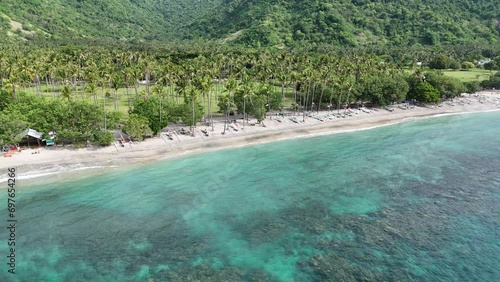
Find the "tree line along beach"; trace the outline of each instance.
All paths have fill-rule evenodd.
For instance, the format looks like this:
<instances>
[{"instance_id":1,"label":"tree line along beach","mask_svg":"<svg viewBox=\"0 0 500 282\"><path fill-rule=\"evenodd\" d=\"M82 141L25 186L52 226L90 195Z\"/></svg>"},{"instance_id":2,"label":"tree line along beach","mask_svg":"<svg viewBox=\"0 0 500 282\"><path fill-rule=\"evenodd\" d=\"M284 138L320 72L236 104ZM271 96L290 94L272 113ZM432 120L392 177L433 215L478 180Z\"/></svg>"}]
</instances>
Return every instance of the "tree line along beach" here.
<instances>
[{"instance_id":1,"label":"tree line along beach","mask_svg":"<svg viewBox=\"0 0 500 282\"><path fill-rule=\"evenodd\" d=\"M480 50L457 59L439 53L432 55L419 53L418 57L427 60L426 64L417 64L392 54L390 59L360 52L348 53L344 51L337 53L308 52L301 54L278 50L246 51L228 48L220 52L198 50L191 53L127 51L80 47L76 48L39 48L32 50L22 48L0 51L0 122L0 143L3 153L2 163L6 165L60 165L84 160L114 163L115 155L136 160L171 156L202 147L221 147L289 137L310 131L322 132L365 127L412 116L430 115L441 112L460 111L483 107L495 107L498 101L494 91L478 92L482 89L494 89L500 81L500 73L484 68L500 59L496 57L486 63L471 60L487 50ZM476 78L458 79L453 72L439 69L452 67L463 60L463 72L478 72Z\"/></svg>"}]
</instances>

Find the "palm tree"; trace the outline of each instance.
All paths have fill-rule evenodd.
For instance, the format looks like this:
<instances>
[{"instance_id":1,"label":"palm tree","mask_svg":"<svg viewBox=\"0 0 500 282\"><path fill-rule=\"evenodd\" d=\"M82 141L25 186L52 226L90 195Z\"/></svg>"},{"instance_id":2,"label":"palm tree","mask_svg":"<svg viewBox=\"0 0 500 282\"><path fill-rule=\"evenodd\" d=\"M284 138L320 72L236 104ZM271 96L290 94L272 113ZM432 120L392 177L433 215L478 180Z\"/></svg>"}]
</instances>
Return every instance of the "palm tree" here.
<instances>
[{"instance_id":1,"label":"palm tree","mask_svg":"<svg viewBox=\"0 0 500 282\"><path fill-rule=\"evenodd\" d=\"M158 96L159 102L159 115L160 125L162 125L162 101L165 95L163 87L163 85L159 82L153 86L152 91L154 95Z\"/></svg>"},{"instance_id":2,"label":"palm tree","mask_svg":"<svg viewBox=\"0 0 500 282\"><path fill-rule=\"evenodd\" d=\"M61 97L64 101L64 99L68 100L68 103L71 99L71 90L69 86L68 85L64 85L61 91Z\"/></svg>"},{"instance_id":3,"label":"palm tree","mask_svg":"<svg viewBox=\"0 0 500 282\"><path fill-rule=\"evenodd\" d=\"M128 75L134 82L134 86L136 98L137 101L139 98L138 87L138 83L141 77L141 73L140 69L136 66L132 67L130 67L126 70L128 74Z\"/></svg>"},{"instance_id":4,"label":"palm tree","mask_svg":"<svg viewBox=\"0 0 500 282\"><path fill-rule=\"evenodd\" d=\"M208 98L208 108L209 122L211 126L211 131L214 131L214 127L212 109L212 101L211 97L212 95L210 92L211 89L213 84L211 79L209 76L208 79L204 85L205 85L204 91L206 91Z\"/></svg>"},{"instance_id":5,"label":"palm tree","mask_svg":"<svg viewBox=\"0 0 500 282\"><path fill-rule=\"evenodd\" d=\"M189 86L186 91L187 93L187 95L191 102L192 106L192 122L190 127L191 135L192 136L194 137L194 128L196 127L195 112L195 103L198 96L197 90L195 87Z\"/></svg>"},{"instance_id":6,"label":"palm tree","mask_svg":"<svg viewBox=\"0 0 500 282\"><path fill-rule=\"evenodd\" d=\"M152 57L148 55L145 55L139 62L142 67L146 85L146 90L148 98L150 94L150 90L151 76L152 72L155 68L154 63L154 61Z\"/></svg>"},{"instance_id":7,"label":"palm tree","mask_svg":"<svg viewBox=\"0 0 500 282\"><path fill-rule=\"evenodd\" d=\"M13 96L14 100L17 100L17 88L19 87L19 83L18 79L20 70L19 71L19 67L18 60L19 62L19 57L17 53L14 53L13 55L7 58L6 69L6 78L2 80L5 88L9 94Z\"/></svg>"},{"instance_id":8,"label":"palm tree","mask_svg":"<svg viewBox=\"0 0 500 282\"><path fill-rule=\"evenodd\" d=\"M217 101L221 90L222 72L224 56L222 54L219 54L209 57L213 60L211 66L211 77L213 77L217 78L217 84L215 90L215 100Z\"/></svg>"},{"instance_id":9,"label":"palm tree","mask_svg":"<svg viewBox=\"0 0 500 282\"><path fill-rule=\"evenodd\" d=\"M113 96L114 103L114 107L115 111L118 111L119 109L118 98L118 94L117 94L120 87L123 83L123 79L121 75L118 73L114 73L111 77L110 75L111 83L112 87L114 91Z\"/></svg>"},{"instance_id":10,"label":"palm tree","mask_svg":"<svg viewBox=\"0 0 500 282\"><path fill-rule=\"evenodd\" d=\"M131 101L129 87L130 74L127 68L125 68L121 70L122 78L123 76L123 82L126 90L127 102L128 108L130 111L131 105Z\"/></svg>"},{"instance_id":11,"label":"palm tree","mask_svg":"<svg viewBox=\"0 0 500 282\"><path fill-rule=\"evenodd\" d=\"M9 94L13 97L14 101L17 101L17 95L16 91L17 85L14 81L12 81L9 79L4 79L4 88L7 92Z\"/></svg>"},{"instance_id":12,"label":"palm tree","mask_svg":"<svg viewBox=\"0 0 500 282\"><path fill-rule=\"evenodd\" d=\"M100 85L102 93L103 101L104 121L104 130L107 130L107 126L106 107L106 98L107 94L105 90L106 84L110 82L110 78L108 66L104 63L105 64L101 65L99 69L97 70L98 82Z\"/></svg>"},{"instance_id":13,"label":"palm tree","mask_svg":"<svg viewBox=\"0 0 500 282\"><path fill-rule=\"evenodd\" d=\"M340 117L340 110L342 98L344 86L346 78L345 74L343 73L339 73L338 76L337 80L334 82L335 86L337 86L340 91L340 93L338 101L338 108L337 106L338 113L337 113Z\"/></svg>"},{"instance_id":14,"label":"palm tree","mask_svg":"<svg viewBox=\"0 0 500 282\"><path fill-rule=\"evenodd\" d=\"M357 81L361 79L363 74L363 68L364 68L367 61L365 59L364 64L359 57L355 57L353 65L349 65L348 68L350 72L348 75L346 82L346 87L348 91L347 99L346 102L344 110L344 114L346 114L347 108L350 103L350 96L352 92L353 87L356 82Z\"/></svg>"},{"instance_id":15,"label":"palm tree","mask_svg":"<svg viewBox=\"0 0 500 282\"><path fill-rule=\"evenodd\" d=\"M237 80L233 77L231 77L224 86L225 90L228 93L224 96L223 101L223 105L226 105L225 113L225 117L224 130L222 134L225 134L226 128L228 122L229 116L229 107L233 105L234 105L234 94L237 89L238 89L238 85Z\"/></svg>"},{"instance_id":16,"label":"palm tree","mask_svg":"<svg viewBox=\"0 0 500 282\"><path fill-rule=\"evenodd\" d=\"M242 88L241 88L243 96L243 129L245 124L245 119L248 123L248 118L246 114L246 100L248 99L254 94L253 89L253 82L249 76L245 74L242 81Z\"/></svg>"},{"instance_id":17,"label":"palm tree","mask_svg":"<svg viewBox=\"0 0 500 282\"><path fill-rule=\"evenodd\" d=\"M97 93L96 95L97 88L96 84L91 81L89 81L89 82L85 88L85 92L90 96L92 97L95 105L97 105Z\"/></svg>"},{"instance_id":18,"label":"palm tree","mask_svg":"<svg viewBox=\"0 0 500 282\"><path fill-rule=\"evenodd\" d=\"M291 80L294 88L294 110L296 115L297 113L298 108L297 103L297 91L299 80L300 75L299 74L297 71L293 70L290 75Z\"/></svg>"},{"instance_id":19,"label":"palm tree","mask_svg":"<svg viewBox=\"0 0 500 282\"><path fill-rule=\"evenodd\" d=\"M229 94L224 94L222 97L222 105L226 106L225 107L224 112L224 128L222 133L224 136L228 122L229 111L231 104L231 98Z\"/></svg>"},{"instance_id":20,"label":"palm tree","mask_svg":"<svg viewBox=\"0 0 500 282\"><path fill-rule=\"evenodd\" d=\"M41 69L41 65L39 60L33 60L32 63L33 81L34 79L36 93L37 95L41 95L40 73Z\"/></svg>"},{"instance_id":21,"label":"palm tree","mask_svg":"<svg viewBox=\"0 0 500 282\"><path fill-rule=\"evenodd\" d=\"M174 65L168 60L166 60L161 62L161 66L158 72L158 74L159 78L157 82L162 84L163 86L167 87L167 96L169 96L173 94L173 90L175 85L174 80L174 70L175 72Z\"/></svg>"},{"instance_id":22,"label":"palm tree","mask_svg":"<svg viewBox=\"0 0 500 282\"><path fill-rule=\"evenodd\" d=\"M344 115L346 114L348 105L350 104L350 100L349 100L351 92L352 92L353 85L352 82L347 82L346 86L347 88L348 93L346 101L344 108Z\"/></svg>"},{"instance_id":23,"label":"palm tree","mask_svg":"<svg viewBox=\"0 0 500 282\"><path fill-rule=\"evenodd\" d=\"M179 96L182 96L184 99L184 101L187 101L187 93L186 91L190 82L189 78L184 73L180 72L179 72L175 81L175 87L177 99L177 100L179 104Z\"/></svg>"},{"instance_id":24,"label":"palm tree","mask_svg":"<svg viewBox=\"0 0 500 282\"><path fill-rule=\"evenodd\" d=\"M197 88L201 93L203 97L208 97L207 102L209 121L212 127L212 132L213 130L213 122L211 114L211 101L210 88L211 90L213 84L212 83L211 78L208 76L203 76L205 77L197 78L194 81L194 82Z\"/></svg>"},{"instance_id":25,"label":"palm tree","mask_svg":"<svg viewBox=\"0 0 500 282\"><path fill-rule=\"evenodd\" d=\"M303 78L304 83L306 86L305 95L305 99L303 105L303 122L305 122L305 116L306 116L305 112L307 109L307 105L309 96L309 92L311 88L311 84L313 83L314 77L313 79L314 74L312 69L308 66L304 69L303 74Z\"/></svg>"},{"instance_id":26,"label":"palm tree","mask_svg":"<svg viewBox=\"0 0 500 282\"><path fill-rule=\"evenodd\" d=\"M320 98L318 103L317 112L319 113L323 95L324 94L324 90L328 82L330 71L327 64L325 64L320 70L320 74L322 83L320 83L321 91Z\"/></svg>"}]
</instances>

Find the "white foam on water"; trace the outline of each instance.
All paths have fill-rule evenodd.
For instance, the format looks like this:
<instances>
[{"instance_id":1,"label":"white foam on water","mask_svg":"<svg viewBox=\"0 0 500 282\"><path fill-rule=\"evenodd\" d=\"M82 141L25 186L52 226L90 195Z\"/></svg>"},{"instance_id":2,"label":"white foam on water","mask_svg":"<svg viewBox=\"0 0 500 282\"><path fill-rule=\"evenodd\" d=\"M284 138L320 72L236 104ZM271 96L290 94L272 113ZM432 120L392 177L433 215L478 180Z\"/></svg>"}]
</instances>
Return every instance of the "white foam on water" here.
<instances>
[{"instance_id":1,"label":"white foam on water","mask_svg":"<svg viewBox=\"0 0 500 282\"><path fill-rule=\"evenodd\" d=\"M500 109L490 109L492 110L476 111L463 112L451 113L445 113L433 115L432 117L438 117L449 116L458 115L471 114L482 113L493 112L500 111Z\"/></svg>"},{"instance_id":2,"label":"white foam on water","mask_svg":"<svg viewBox=\"0 0 500 282\"><path fill-rule=\"evenodd\" d=\"M15 179L20 180L39 178L54 175L65 173L87 170L94 169L98 169L118 167L117 165L110 165L106 166L102 165L89 164L77 163L78 164L62 165L51 165L42 167L38 167L22 166L16 169L16 174ZM7 182L9 178L6 174L4 177L0 178L0 183Z\"/></svg>"}]
</instances>

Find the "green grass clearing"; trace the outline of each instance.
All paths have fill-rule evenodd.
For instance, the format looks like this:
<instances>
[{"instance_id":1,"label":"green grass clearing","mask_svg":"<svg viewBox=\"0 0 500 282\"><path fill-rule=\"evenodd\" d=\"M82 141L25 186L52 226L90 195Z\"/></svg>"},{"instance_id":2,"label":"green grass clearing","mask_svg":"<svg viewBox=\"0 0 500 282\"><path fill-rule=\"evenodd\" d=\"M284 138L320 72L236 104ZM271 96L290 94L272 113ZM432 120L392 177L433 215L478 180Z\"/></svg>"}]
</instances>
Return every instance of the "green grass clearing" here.
<instances>
[{"instance_id":1,"label":"green grass clearing","mask_svg":"<svg viewBox=\"0 0 500 282\"><path fill-rule=\"evenodd\" d=\"M462 71L458 70L452 71L443 71L444 74L448 76L456 78L463 82L480 81L487 80L490 76L495 74L496 72L497 71L492 71L481 69L470 69L472 70Z\"/></svg>"}]
</instances>

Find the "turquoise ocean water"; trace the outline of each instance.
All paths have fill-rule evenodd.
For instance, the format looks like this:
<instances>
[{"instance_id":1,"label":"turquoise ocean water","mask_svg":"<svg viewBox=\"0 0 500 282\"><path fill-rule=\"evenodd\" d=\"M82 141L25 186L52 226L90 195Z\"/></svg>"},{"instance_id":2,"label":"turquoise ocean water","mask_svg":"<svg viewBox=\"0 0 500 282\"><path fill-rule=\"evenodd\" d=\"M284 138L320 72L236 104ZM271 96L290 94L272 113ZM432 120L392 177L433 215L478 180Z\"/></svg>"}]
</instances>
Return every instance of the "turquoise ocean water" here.
<instances>
[{"instance_id":1,"label":"turquoise ocean water","mask_svg":"<svg viewBox=\"0 0 500 282\"><path fill-rule=\"evenodd\" d=\"M58 177L37 186L37 180L19 181L17 197L16 275L7 273L8 229L0 228L0 281L500 281L500 112L449 116L419 120L363 131L290 140L202 154L178 159L74 176ZM5 226L7 218L7 191L3 189L0 194L0 216Z\"/></svg>"}]
</instances>

